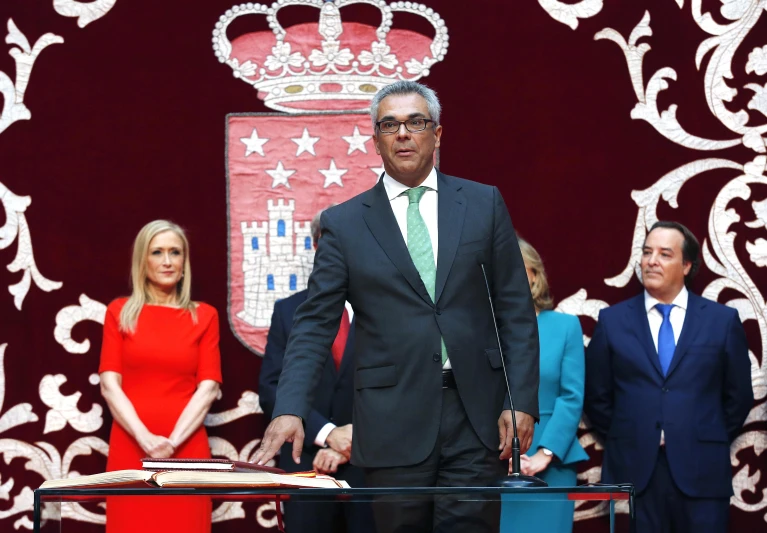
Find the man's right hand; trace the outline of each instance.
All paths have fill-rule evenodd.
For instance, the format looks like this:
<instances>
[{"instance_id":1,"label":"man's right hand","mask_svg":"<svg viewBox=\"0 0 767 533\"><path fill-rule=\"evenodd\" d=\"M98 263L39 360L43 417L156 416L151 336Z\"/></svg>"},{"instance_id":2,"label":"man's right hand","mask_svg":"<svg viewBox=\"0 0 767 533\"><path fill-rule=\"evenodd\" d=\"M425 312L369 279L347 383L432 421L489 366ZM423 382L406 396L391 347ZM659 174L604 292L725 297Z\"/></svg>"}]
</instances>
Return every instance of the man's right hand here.
<instances>
[{"instance_id":1,"label":"man's right hand","mask_svg":"<svg viewBox=\"0 0 767 533\"><path fill-rule=\"evenodd\" d=\"M341 454L347 459L349 459L351 454L352 438L353 429L351 423L346 425L334 428L328 435L326 439L326 444L335 451Z\"/></svg>"},{"instance_id":2,"label":"man's right hand","mask_svg":"<svg viewBox=\"0 0 767 533\"><path fill-rule=\"evenodd\" d=\"M253 462L259 465L264 465L273 458L277 454L284 443L289 442L293 443L292 457L296 465L300 463L301 456L305 435L302 420L300 417L293 415L281 415L272 420L267 428L259 449L254 457Z\"/></svg>"}]
</instances>

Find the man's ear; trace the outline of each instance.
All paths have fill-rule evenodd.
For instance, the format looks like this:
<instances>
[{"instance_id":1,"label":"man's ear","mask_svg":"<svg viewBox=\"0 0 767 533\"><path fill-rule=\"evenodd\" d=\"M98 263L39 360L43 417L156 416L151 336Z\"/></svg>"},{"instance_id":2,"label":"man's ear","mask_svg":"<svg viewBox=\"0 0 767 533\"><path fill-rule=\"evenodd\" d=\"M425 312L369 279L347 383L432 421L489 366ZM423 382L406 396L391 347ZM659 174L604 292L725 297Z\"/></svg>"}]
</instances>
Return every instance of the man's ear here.
<instances>
[{"instance_id":1,"label":"man's ear","mask_svg":"<svg viewBox=\"0 0 767 533\"><path fill-rule=\"evenodd\" d=\"M377 156L378 155L382 154L381 153L379 149L379 145L378 144L379 140L378 136L374 133L373 136L374 144Z\"/></svg>"},{"instance_id":2,"label":"man's ear","mask_svg":"<svg viewBox=\"0 0 767 533\"><path fill-rule=\"evenodd\" d=\"M683 272L684 276L688 275L690 271L692 266L692 262L688 261L683 261Z\"/></svg>"}]
</instances>

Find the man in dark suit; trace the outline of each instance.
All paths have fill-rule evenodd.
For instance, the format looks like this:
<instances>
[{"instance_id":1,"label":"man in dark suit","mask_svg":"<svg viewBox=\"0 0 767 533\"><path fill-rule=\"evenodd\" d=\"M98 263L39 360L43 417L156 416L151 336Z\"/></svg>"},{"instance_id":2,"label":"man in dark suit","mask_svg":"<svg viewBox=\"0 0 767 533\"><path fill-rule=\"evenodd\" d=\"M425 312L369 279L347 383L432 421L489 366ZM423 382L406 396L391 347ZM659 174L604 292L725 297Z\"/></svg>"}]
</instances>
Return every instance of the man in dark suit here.
<instances>
[{"instance_id":1,"label":"man in dark suit","mask_svg":"<svg viewBox=\"0 0 767 533\"><path fill-rule=\"evenodd\" d=\"M415 82L399 81L378 91L371 105L376 150L382 157L385 173L374 188L322 213L322 234L309 283L309 296L298 310L285 358L272 421L254 460L262 463L272 457L284 442L293 442L293 459L300 457L311 401L346 300L355 310L354 427L351 462L365 469L368 486L458 486L494 484L506 471L511 449L511 417L504 376L480 262L487 268L511 390L514 396L522 450L528 449L538 413L538 336L536 319L517 239L505 204L497 188L442 174L432 164L442 133L439 102L432 90ZM488 502L456 502L438 499L433 505L413 502L393 508L374 507L378 531L497 531L499 506Z\"/></svg>"},{"instance_id":2,"label":"man in dark suit","mask_svg":"<svg viewBox=\"0 0 767 533\"><path fill-rule=\"evenodd\" d=\"M586 354L587 369L585 411L595 430L606 437L601 480L608 483L630 482L635 484L638 533L726 532L730 497L733 493L729 451L753 404L748 348L745 333L736 310L688 292L687 287L699 266L699 244L693 233L677 222L656 222L647 235L642 251L641 268L644 293L600 312L598 323Z\"/></svg>"},{"instance_id":3,"label":"man in dark suit","mask_svg":"<svg viewBox=\"0 0 767 533\"><path fill-rule=\"evenodd\" d=\"M291 445L285 445L281 452L279 466L289 472L314 470L347 481L351 487L364 487L364 472L359 468L347 463L351 454L352 433L353 363L354 328L352 310L347 308L331 350L331 357L327 357L309 416L306 420L305 441L299 463L291 460ZM373 530L372 514L369 504L363 502L348 504L307 501L294 498L285 502L285 519L288 533L328 533L338 531L350 533L368 533ZM283 360L296 309L306 300L308 291L304 290L275 303L259 380L259 400L265 414L272 417ZM315 249L320 236L320 212L310 222Z\"/></svg>"}]
</instances>

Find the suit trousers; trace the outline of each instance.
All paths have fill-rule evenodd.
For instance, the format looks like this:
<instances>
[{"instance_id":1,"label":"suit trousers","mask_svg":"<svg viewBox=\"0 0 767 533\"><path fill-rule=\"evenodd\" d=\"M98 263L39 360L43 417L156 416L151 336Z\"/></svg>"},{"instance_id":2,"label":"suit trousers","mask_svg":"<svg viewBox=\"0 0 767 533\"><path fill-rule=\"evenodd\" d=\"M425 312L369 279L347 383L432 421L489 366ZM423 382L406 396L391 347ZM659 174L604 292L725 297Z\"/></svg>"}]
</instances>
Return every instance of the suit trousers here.
<instances>
[{"instance_id":1,"label":"suit trousers","mask_svg":"<svg viewBox=\"0 0 767 533\"><path fill-rule=\"evenodd\" d=\"M330 502L327 497L292 496L290 500L284 502L285 520L286 533L369 533L374 530L370 507L367 502Z\"/></svg>"},{"instance_id":2,"label":"suit trousers","mask_svg":"<svg viewBox=\"0 0 767 533\"><path fill-rule=\"evenodd\" d=\"M636 496L637 533L727 533L729 518L729 498L693 498L686 495L678 488L672 477L665 450L662 446L659 451L654 470L646 489Z\"/></svg>"},{"instance_id":3,"label":"suit trousers","mask_svg":"<svg viewBox=\"0 0 767 533\"><path fill-rule=\"evenodd\" d=\"M301 495L295 496L284 502L286 533L371 533L374 529L372 511L369 502L364 501L346 502L333 502L322 496ZM348 482L351 487L365 487L363 470L347 464L340 466L334 477Z\"/></svg>"},{"instance_id":4,"label":"suit trousers","mask_svg":"<svg viewBox=\"0 0 767 533\"><path fill-rule=\"evenodd\" d=\"M499 451L486 448L475 433L456 389L443 389L442 406L439 431L435 447L425 460L415 465L400 467L365 469L367 487L440 487L493 486L508 472L508 462L499 460ZM379 496L372 504L377 533L496 533L499 529L500 511L500 502L483 499L482 495L457 495L435 497L425 496L418 499L393 496Z\"/></svg>"}]
</instances>

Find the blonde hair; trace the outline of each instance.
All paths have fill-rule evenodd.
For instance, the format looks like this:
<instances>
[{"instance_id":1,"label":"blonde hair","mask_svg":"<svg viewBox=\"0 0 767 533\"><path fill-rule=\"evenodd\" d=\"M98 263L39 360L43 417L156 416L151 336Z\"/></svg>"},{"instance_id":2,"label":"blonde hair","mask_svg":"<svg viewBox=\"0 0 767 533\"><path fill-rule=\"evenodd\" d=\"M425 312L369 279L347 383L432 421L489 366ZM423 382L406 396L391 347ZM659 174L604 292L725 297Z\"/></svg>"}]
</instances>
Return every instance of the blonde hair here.
<instances>
[{"instance_id":1,"label":"blonde hair","mask_svg":"<svg viewBox=\"0 0 767 533\"><path fill-rule=\"evenodd\" d=\"M535 279L530 287L534 305L537 311L553 309L553 300L550 294L549 285L542 260L539 254L528 242L523 239L519 238L518 241L521 253L526 267L531 269L535 275Z\"/></svg>"},{"instance_id":2,"label":"blonde hair","mask_svg":"<svg viewBox=\"0 0 767 533\"><path fill-rule=\"evenodd\" d=\"M131 273L131 283L132 293L125 304L120 315L120 330L124 332L135 333L138 317L144 305L155 303L148 288L149 282L147 275L147 258L151 241L159 234L169 231L174 232L181 240L183 244L184 263L182 277L176 286L177 303L179 307L190 312L194 321L197 321L196 305L191 299L191 272L189 248L189 244L184 230L176 224L165 220L155 220L145 225L138 233L133 246Z\"/></svg>"}]
</instances>

